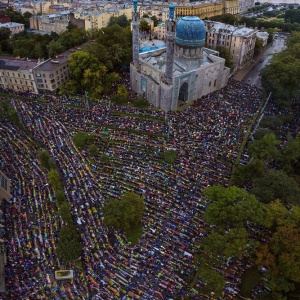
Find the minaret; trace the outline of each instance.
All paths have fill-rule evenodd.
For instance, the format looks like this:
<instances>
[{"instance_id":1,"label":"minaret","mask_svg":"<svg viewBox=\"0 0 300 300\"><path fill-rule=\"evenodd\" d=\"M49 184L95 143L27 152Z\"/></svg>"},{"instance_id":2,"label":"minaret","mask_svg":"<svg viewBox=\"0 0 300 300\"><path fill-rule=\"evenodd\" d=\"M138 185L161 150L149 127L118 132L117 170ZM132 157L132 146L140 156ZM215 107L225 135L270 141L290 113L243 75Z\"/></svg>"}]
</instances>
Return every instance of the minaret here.
<instances>
[{"instance_id":1,"label":"minaret","mask_svg":"<svg viewBox=\"0 0 300 300\"><path fill-rule=\"evenodd\" d=\"M165 83L169 85L171 85L173 80L173 72L174 54L174 50L175 30L175 23L174 16L175 6L171 3L169 6L169 19L166 23L166 36L167 40L166 47L166 67L164 76L165 78Z\"/></svg>"},{"instance_id":2,"label":"minaret","mask_svg":"<svg viewBox=\"0 0 300 300\"><path fill-rule=\"evenodd\" d=\"M139 62L139 14L137 10L137 4L138 0L133 0L133 4L132 21L132 42L133 60L133 64L136 66L138 66Z\"/></svg>"}]
</instances>

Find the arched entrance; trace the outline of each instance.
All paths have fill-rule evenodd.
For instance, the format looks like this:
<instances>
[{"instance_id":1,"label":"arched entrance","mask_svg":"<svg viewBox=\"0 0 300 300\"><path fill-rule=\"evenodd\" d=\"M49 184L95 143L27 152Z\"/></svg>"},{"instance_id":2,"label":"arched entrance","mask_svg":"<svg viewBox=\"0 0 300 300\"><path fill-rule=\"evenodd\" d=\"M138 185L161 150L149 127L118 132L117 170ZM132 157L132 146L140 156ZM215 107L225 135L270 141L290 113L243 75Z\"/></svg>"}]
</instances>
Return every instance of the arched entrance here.
<instances>
[{"instance_id":1,"label":"arched entrance","mask_svg":"<svg viewBox=\"0 0 300 300\"><path fill-rule=\"evenodd\" d=\"M178 104L181 105L187 102L188 100L188 83L184 82L181 87L179 91Z\"/></svg>"}]
</instances>

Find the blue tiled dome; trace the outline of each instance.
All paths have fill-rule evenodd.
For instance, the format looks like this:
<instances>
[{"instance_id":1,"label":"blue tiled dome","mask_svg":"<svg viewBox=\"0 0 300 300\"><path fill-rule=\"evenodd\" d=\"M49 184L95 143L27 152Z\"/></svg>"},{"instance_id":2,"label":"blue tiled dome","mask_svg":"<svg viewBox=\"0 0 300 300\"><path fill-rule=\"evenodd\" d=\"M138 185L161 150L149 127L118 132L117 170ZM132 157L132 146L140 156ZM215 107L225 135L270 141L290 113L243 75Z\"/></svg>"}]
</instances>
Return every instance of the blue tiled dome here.
<instances>
[{"instance_id":1,"label":"blue tiled dome","mask_svg":"<svg viewBox=\"0 0 300 300\"><path fill-rule=\"evenodd\" d=\"M187 17L183 17L177 21L176 26L176 32L175 39L176 43L183 46L196 47L203 46L205 43L206 34L206 30L204 22L199 18L195 16L185 16Z\"/></svg>"}]
</instances>

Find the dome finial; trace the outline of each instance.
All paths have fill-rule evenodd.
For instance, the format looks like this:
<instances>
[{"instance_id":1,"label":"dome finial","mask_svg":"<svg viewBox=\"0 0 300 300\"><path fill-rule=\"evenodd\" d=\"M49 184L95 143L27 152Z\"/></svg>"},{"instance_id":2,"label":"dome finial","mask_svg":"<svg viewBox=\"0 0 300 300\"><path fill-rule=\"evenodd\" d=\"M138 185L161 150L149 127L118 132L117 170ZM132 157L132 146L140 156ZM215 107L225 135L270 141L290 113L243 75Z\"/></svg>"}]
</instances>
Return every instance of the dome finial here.
<instances>
[{"instance_id":1,"label":"dome finial","mask_svg":"<svg viewBox=\"0 0 300 300\"><path fill-rule=\"evenodd\" d=\"M133 0L134 13L135 12L137 12L137 6L138 0Z\"/></svg>"},{"instance_id":2,"label":"dome finial","mask_svg":"<svg viewBox=\"0 0 300 300\"><path fill-rule=\"evenodd\" d=\"M173 3L172 2L169 6L169 18L170 20L174 20L174 15L175 7Z\"/></svg>"}]
</instances>

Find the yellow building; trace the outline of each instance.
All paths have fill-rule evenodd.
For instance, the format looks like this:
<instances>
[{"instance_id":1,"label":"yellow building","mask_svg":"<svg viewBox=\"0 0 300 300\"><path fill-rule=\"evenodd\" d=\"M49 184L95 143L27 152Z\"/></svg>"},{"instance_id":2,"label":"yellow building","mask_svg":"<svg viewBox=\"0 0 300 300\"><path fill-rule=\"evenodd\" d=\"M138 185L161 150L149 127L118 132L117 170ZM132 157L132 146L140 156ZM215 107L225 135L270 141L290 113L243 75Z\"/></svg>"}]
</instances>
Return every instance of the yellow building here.
<instances>
[{"instance_id":1,"label":"yellow building","mask_svg":"<svg viewBox=\"0 0 300 300\"><path fill-rule=\"evenodd\" d=\"M93 29L99 29L107 27L112 16L113 17L118 17L124 15L128 18L126 19L131 19L132 10L131 6L127 8L121 9L113 9L113 8L105 10L100 12L96 11L86 12L83 16L81 13L80 18L85 19L85 28L86 30Z\"/></svg>"}]
</instances>

